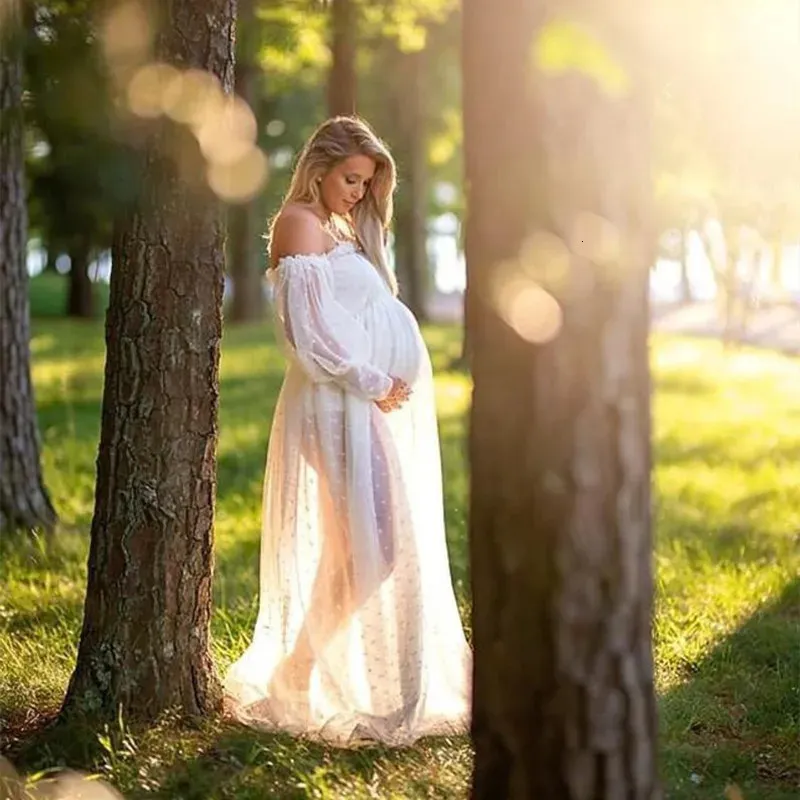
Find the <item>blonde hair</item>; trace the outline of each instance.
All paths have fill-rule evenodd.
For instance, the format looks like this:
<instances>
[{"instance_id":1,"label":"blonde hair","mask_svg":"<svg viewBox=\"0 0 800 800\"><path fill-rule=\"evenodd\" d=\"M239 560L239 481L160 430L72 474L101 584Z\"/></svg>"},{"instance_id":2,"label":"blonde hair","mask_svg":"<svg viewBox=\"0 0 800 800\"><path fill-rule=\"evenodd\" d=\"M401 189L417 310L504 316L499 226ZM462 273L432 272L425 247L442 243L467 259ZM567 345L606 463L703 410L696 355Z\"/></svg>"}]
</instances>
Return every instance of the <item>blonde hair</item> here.
<instances>
[{"instance_id":1,"label":"blonde hair","mask_svg":"<svg viewBox=\"0 0 800 800\"><path fill-rule=\"evenodd\" d=\"M388 263L385 245L393 211L393 195L396 185L396 166L387 146L363 119L355 116L336 116L320 124L305 144L299 155L289 187L280 207L269 225L268 238L271 243L275 224L283 209L290 203L321 204L320 183L328 171L347 158L356 155L364 155L375 161L376 169L364 196L351 213L355 235L362 249L389 286L393 293L397 295L397 281Z\"/></svg>"}]
</instances>

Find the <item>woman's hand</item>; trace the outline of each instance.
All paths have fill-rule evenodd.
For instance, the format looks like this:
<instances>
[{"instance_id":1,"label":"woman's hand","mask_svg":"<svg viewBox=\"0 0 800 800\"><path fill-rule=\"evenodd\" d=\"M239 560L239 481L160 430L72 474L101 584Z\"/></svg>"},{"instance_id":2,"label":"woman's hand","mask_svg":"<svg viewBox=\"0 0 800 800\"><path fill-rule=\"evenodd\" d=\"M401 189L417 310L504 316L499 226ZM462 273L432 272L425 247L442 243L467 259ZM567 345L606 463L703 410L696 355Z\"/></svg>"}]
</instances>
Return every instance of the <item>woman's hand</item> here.
<instances>
[{"instance_id":1,"label":"woman's hand","mask_svg":"<svg viewBox=\"0 0 800 800\"><path fill-rule=\"evenodd\" d=\"M392 385L390 391L385 397L375 401L380 410L387 413L400 408L407 402L411 394L411 387L403 380L396 377L392 377Z\"/></svg>"}]
</instances>

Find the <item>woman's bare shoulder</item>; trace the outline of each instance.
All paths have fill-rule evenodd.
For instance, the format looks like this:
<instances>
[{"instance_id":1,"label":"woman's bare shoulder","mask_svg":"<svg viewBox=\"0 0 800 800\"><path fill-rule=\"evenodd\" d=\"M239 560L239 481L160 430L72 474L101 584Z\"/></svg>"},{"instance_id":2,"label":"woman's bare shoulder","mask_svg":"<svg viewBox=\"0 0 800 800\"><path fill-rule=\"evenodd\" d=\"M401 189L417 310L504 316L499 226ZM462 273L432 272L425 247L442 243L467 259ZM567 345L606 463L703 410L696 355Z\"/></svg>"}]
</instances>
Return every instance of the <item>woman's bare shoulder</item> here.
<instances>
[{"instance_id":1,"label":"woman's bare shoulder","mask_svg":"<svg viewBox=\"0 0 800 800\"><path fill-rule=\"evenodd\" d=\"M273 229L271 244L271 256L274 264L283 256L322 254L328 249L330 236L324 230L320 219L309 207L301 204L289 204L280 212Z\"/></svg>"}]
</instances>

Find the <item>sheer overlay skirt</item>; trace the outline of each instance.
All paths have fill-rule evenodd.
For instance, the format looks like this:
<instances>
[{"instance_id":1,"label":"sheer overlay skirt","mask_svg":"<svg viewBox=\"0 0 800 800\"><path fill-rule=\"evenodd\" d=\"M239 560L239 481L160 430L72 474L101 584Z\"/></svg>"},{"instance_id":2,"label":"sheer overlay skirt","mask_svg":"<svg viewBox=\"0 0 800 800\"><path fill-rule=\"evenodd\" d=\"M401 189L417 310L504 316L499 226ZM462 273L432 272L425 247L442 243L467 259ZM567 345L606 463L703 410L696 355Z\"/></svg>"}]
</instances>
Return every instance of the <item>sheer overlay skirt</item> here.
<instances>
[{"instance_id":1,"label":"sheer overlay skirt","mask_svg":"<svg viewBox=\"0 0 800 800\"><path fill-rule=\"evenodd\" d=\"M236 716L248 725L305 735L348 746L370 739L391 745L406 745L423 736L467 731L471 659L456 605L445 542L440 455L430 364L427 360L417 376L411 400L400 410L384 415L373 402L330 383L312 382L295 363L289 367L274 417L264 485L259 612L252 643L225 678L228 701Z\"/></svg>"}]
</instances>

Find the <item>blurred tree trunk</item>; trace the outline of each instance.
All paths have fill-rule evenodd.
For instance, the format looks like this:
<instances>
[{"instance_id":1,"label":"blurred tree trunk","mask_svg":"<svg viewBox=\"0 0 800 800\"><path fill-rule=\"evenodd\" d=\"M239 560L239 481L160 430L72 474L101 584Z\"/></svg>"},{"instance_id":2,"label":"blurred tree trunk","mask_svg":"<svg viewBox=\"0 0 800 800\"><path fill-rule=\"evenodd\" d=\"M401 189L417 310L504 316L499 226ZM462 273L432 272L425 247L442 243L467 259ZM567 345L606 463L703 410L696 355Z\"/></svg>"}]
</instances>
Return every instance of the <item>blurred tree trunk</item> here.
<instances>
[{"instance_id":1,"label":"blurred tree trunk","mask_svg":"<svg viewBox=\"0 0 800 800\"><path fill-rule=\"evenodd\" d=\"M14 35L20 6L13 1L6 6L3 29L0 33L0 531L8 529L52 529L57 518L42 479L34 397L30 368L30 336L27 258L27 227L22 118L22 66L19 42Z\"/></svg>"},{"instance_id":2,"label":"blurred tree trunk","mask_svg":"<svg viewBox=\"0 0 800 800\"><path fill-rule=\"evenodd\" d=\"M357 78L356 67L358 32L358 12L354 0L331 0L331 14L330 21L332 62L328 80L328 111L331 116L342 115L351 115L356 113Z\"/></svg>"},{"instance_id":3,"label":"blurred tree trunk","mask_svg":"<svg viewBox=\"0 0 800 800\"><path fill-rule=\"evenodd\" d=\"M81 318L91 318L94 312L93 303L93 288L88 273L91 250L89 242L84 239L77 239L69 251L70 261L69 286L66 314L70 317Z\"/></svg>"},{"instance_id":4,"label":"blurred tree trunk","mask_svg":"<svg viewBox=\"0 0 800 800\"><path fill-rule=\"evenodd\" d=\"M470 548L473 600L474 674L472 734L476 753L471 796L484 800L603 800L610 798L653 800L659 796L656 774L656 712L651 644L652 582L650 514L650 428L648 346L648 277L656 246L651 223L647 115L634 84L622 98L606 95L590 77L577 73L546 77L531 61L532 45L557 7L542 0L465 0L463 23L465 149L468 216L466 243L469 286L467 320L474 390L470 427Z\"/></svg>"},{"instance_id":5,"label":"blurred tree trunk","mask_svg":"<svg viewBox=\"0 0 800 800\"><path fill-rule=\"evenodd\" d=\"M691 232L688 228L681 229L680 260L680 282L681 302L690 304L693 300L693 296L690 276L689 255L689 236Z\"/></svg>"},{"instance_id":6,"label":"blurred tree trunk","mask_svg":"<svg viewBox=\"0 0 800 800\"><path fill-rule=\"evenodd\" d=\"M395 219L395 249L396 269L401 297L420 320L426 319L426 300L430 282L427 246L428 180L426 113L424 89L425 77L424 51L406 52L395 50L391 78L394 90L393 106L394 150L398 165L399 181Z\"/></svg>"},{"instance_id":7,"label":"blurred tree trunk","mask_svg":"<svg viewBox=\"0 0 800 800\"><path fill-rule=\"evenodd\" d=\"M96 717L153 719L166 709L178 707L191 716L220 708L221 692L209 651L209 622L211 611L221 308L224 265L224 232L220 207L205 185L190 185L179 173L170 146L176 135L166 124L154 127L143 142L142 192L138 204L115 228L106 342L107 354L94 518L92 525L85 613L77 661L65 701L64 715L85 714ZM163 28L155 47L157 60L211 72L229 93L233 85L235 0L171 0L164 10ZM183 173L203 176L202 164ZM179 143L181 159L189 158L186 144Z\"/></svg>"},{"instance_id":8,"label":"blurred tree trunk","mask_svg":"<svg viewBox=\"0 0 800 800\"><path fill-rule=\"evenodd\" d=\"M228 211L228 232L230 265L229 269L233 287L233 295L228 319L234 322L247 322L262 319L265 308L261 261L262 228L257 199L233 206ZM261 70L258 64L259 29L254 11L254 0L238 0L238 34L235 85L236 93L246 101L258 119L260 102L259 81Z\"/></svg>"},{"instance_id":9,"label":"blurred tree trunk","mask_svg":"<svg viewBox=\"0 0 800 800\"><path fill-rule=\"evenodd\" d=\"M469 333L470 329L466 322L466 310L469 303L468 294L468 287L465 287L463 298L465 323L463 324L461 350L459 355L451 361L450 368L466 371L470 370L470 338Z\"/></svg>"},{"instance_id":10,"label":"blurred tree trunk","mask_svg":"<svg viewBox=\"0 0 800 800\"><path fill-rule=\"evenodd\" d=\"M60 253L58 248L53 241L48 241L46 244L46 259L43 272L48 273L57 273L56 264L56 260Z\"/></svg>"},{"instance_id":11,"label":"blurred tree trunk","mask_svg":"<svg viewBox=\"0 0 800 800\"><path fill-rule=\"evenodd\" d=\"M707 228L707 222L704 221L699 231L701 243L710 267L712 279L714 282L716 292L718 297L720 292L721 278L723 271L720 267L715 256L715 250Z\"/></svg>"},{"instance_id":12,"label":"blurred tree trunk","mask_svg":"<svg viewBox=\"0 0 800 800\"><path fill-rule=\"evenodd\" d=\"M783 256L783 243L780 238L772 242L771 248L770 276L769 281L772 288L782 295L783 288L783 274L782 270Z\"/></svg>"},{"instance_id":13,"label":"blurred tree trunk","mask_svg":"<svg viewBox=\"0 0 800 800\"><path fill-rule=\"evenodd\" d=\"M740 240L740 232L738 227L723 223L722 229L725 242L725 255L721 265L717 289L722 294L723 318L723 343L726 348L731 347L738 342L742 335L741 294L740 279L738 266L741 255Z\"/></svg>"}]
</instances>

